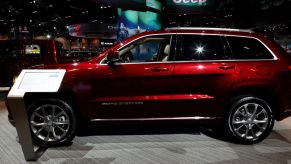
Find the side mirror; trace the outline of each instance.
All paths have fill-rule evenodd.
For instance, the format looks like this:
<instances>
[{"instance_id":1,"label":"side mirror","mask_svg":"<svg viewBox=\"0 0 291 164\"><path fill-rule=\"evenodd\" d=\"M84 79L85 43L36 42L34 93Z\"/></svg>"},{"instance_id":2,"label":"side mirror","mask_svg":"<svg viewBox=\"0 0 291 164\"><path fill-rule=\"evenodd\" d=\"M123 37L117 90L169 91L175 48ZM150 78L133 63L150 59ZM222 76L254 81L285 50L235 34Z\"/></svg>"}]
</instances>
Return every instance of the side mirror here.
<instances>
[{"instance_id":1,"label":"side mirror","mask_svg":"<svg viewBox=\"0 0 291 164\"><path fill-rule=\"evenodd\" d=\"M110 51L107 56L108 65L110 66L114 66L116 63L120 61L119 55L119 51Z\"/></svg>"}]
</instances>

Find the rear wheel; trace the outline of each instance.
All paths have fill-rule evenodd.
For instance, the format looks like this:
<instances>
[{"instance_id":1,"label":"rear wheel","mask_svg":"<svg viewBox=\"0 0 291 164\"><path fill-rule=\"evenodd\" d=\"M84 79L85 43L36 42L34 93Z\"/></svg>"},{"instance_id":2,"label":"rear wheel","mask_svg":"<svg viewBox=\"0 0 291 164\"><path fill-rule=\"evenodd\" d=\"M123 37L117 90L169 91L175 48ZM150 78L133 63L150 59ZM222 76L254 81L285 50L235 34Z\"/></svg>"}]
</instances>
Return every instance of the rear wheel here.
<instances>
[{"instance_id":1,"label":"rear wheel","mask_svg":"<svg viewBox=\"0 0 291 164\"><path fill-rule=\"evenodd\" d=\"M270 133L273 128L274 122L273 114L270 105L265 101L259 98L255 97L242 97L236 101L232 106L227 118L226 127L227 131L232 139L236 142L247 144L253 144L261 141L267 137Z\"/></svg>"},{"instance_id":2,"label":"rear wheel","mask_svg":"<svg viewBox=\"0 0 291 164\"><path fill-rule=\"evenodd\" d=\"M52 146L57 146L65 144L71 142L75 135L76 131L76 120L75 115L72 109L68 104L63 101L54 99L50 99L48 100L42 100L35 103L31 105L28 109L28 117L33 140L38 145L47 147Z\"/></svg>"}]
</instances>

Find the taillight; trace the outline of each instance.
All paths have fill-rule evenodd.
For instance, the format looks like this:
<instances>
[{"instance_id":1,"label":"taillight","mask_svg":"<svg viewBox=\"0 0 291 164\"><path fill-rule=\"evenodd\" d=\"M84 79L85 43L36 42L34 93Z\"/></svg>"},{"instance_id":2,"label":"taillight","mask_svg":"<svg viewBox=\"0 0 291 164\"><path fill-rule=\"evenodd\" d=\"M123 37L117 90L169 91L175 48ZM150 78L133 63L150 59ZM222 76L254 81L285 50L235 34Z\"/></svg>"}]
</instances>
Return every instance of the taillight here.
<instances>
[{"instance_id":1,"label":"taillight","mask_svg":"<svg viewBox=\"0 0 291 164\"><path fill-rule=\"evenodd\" d=\"M291 65L288 66L289 70L291 70Z\"/></svg>"}]
</instances>

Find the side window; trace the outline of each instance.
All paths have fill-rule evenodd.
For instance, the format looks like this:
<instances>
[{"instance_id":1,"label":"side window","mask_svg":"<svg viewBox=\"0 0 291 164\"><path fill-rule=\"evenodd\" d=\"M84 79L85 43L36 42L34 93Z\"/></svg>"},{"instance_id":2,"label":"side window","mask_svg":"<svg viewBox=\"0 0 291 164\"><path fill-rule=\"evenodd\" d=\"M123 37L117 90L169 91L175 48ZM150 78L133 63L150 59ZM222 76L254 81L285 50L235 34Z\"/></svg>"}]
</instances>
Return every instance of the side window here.
<instances>
[{"instance_id":1,"label":"side window","mask_svg":"<svg viewBox=\"0 0 291 164\"><path fill-rule=\"evenodd\" d=\"M179 39L178 40L178 45L180 45L180 49L179 47L177 51L177 55L175 58L176 61L190 61L209 60L224 60L231 59L230 53L228 53L228 49L224 42L223 38L219 36L203 35L181 35Z\"/></svg>"},{"instance_id":2,"label":"side window","mask_svg":"<svg viewBox=\"0 0 291 164\"><path fill-rule=\"evenodd\" d=\"M171 41L171 36L166 36L162 35L164 36L152 36L143 38L136 41L122 48L119 53L121 61L121 63L129 63L148 62L165 62L169 60L170 53L171 49L170 47Z\"/></svg>"},{"instance_id":3,"label":"side window","mask_svg":"<svg viewBox=\"0 0 291 164\"><path fill-rule=\"evenodd\" d=\"M272 54L270 52L261 42L257 40L252 38L236 37L232 37L228 36L227 39L231 48L233 54L236 59L272 59L274 58Z\"/></svg>"}]
</instances>

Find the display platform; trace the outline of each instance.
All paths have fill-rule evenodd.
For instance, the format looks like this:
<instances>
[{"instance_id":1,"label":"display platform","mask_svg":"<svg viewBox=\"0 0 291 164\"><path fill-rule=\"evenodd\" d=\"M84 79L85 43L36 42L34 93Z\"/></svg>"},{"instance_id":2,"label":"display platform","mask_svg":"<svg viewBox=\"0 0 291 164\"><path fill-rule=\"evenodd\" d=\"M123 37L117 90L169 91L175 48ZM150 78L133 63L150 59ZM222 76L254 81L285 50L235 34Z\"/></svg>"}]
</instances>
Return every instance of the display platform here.
<instances>
[{"instance_id":1,"label":"display platform","mask_svg":"<svg viewBox=\"0 0 291 164\"><path fill-rule=\"evenodd\" d=\"M186 163L192 164L193 162L202 163L219 163L223 164L227 163L231 164L236 163L270 163L274 164L281 163L291 163L291 117L281 122L275 124L274 130L268 138L261 143L254 145L239 145L226 142L198 133L186 133L180 132L175 134L171 133L158 134L156 128L151 134L149 130L145 130L150 134L144 134L145 131L141 130L136 131L126 127L122 129L123 133L111 134L99 132L100 134L96 136L80 137L76 137L72 146L66 147L51 148L46 151L41 158L38 159L37 163L59 164L68 163L77 163L88 164L96 163L100 164L117 163L137 163L141 164L146 163L163 163L167 164ZM10 164L21 163L26 163L19 144L16 140L16 129L8 123L6 107L4 102L0 100L0 163ZM173 128L169 126L165 126L169 130ZM153 127L145 127L144 128L150 129Z\"/></svg>"}]
</instances>

